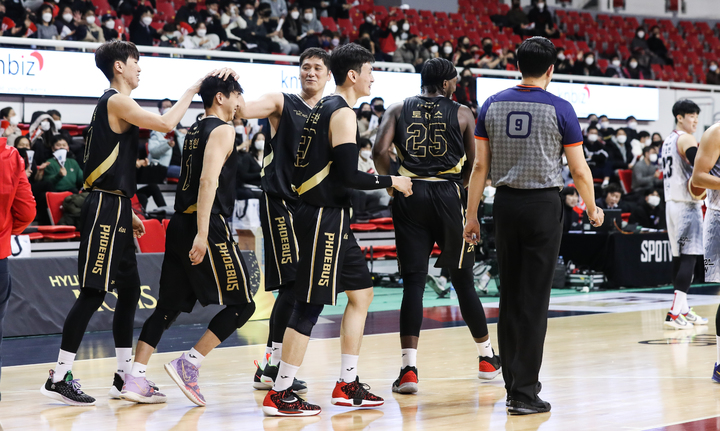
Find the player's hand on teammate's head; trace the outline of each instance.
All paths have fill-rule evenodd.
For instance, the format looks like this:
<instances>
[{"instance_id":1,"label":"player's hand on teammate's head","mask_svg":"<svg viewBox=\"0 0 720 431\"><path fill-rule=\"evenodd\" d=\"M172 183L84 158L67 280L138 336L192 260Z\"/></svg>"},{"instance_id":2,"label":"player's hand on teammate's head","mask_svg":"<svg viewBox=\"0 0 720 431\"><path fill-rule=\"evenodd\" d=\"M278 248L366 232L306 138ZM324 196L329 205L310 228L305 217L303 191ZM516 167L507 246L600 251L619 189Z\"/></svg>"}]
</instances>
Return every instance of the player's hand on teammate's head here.
<instances>
[{"instance_id":1,"label":"player's hand on teammate's head","mask_svg":"<svg viewBox=\"0 0 720 431\"><path fill-rule=\"evenodd\" d=\"M406 197L412 195L412 181L409 177L399 176L392 176L392 187L397 190L401 192Z\"/></svg>"},{"instance_id":2,"label":"player's hand on teammate's head","mask_svg":"<svg viewBox=\"0 0 720 431\"><path fill-rule=\"evenodd\" d=\"M468 218L465 225L463 235L464 240L468 243L472 244L477 245L480 239L480 226L477 218Z\"/></svg>"},{"instance_id":3,"label":"player's hand on teammate's head","mask_svg":"<svg viewBox=\"0 0 720 431\"><path fill-rule=\"evenodd\" d=\"M225 68L221 69L217 69L213 71L211 76L218 76L218 77L223 79L224 80L231 76L237 81L239 81L239 74L232 69L230 68Z\"/></svg>"}]
</instances>

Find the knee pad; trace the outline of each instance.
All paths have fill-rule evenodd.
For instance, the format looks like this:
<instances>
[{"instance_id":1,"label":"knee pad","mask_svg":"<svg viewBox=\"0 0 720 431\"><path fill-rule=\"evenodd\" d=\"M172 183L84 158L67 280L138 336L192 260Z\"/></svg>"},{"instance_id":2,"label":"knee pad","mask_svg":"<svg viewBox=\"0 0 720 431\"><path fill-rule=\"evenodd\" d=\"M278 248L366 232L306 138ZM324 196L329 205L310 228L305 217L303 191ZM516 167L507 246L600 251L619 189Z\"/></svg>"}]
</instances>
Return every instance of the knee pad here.
<instances>
[{"instance_id":1,"label":"knee pad","mask_svg":"<svg viewBox=\"0 0 720 431\"><path fill-rule=\"evenodd\" d=\"M292 314L288 323L288 327L293 329L302 334L309 337L313 328L317 321L324 307L322 304L313 304L297 301L296 300Z\"/></svg>"}]
</instances>

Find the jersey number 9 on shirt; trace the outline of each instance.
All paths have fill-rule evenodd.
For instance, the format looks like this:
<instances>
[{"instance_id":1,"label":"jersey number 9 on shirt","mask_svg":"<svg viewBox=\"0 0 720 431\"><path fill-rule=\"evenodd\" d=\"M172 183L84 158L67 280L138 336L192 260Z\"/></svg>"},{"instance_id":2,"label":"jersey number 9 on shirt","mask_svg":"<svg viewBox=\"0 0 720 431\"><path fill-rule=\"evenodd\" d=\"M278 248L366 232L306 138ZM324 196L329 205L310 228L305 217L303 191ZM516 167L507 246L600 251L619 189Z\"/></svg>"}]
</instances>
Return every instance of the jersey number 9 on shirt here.
<instances>
[{"instance_id":1,"label":"jersey number 9 on shirt","mask_svg":"<svg viewBox=\"0 0 720 431\"><path fill-rule=\"evenodd\" d=\"M446 130L446 123L440 122L432 123L427 126L422 123L412 123L407 128L407 133L409 137L406 141L406 150L410 156L421 158L426 157L428 153L434 157L442 157L447 151L447 142L443 134ZM426 143L429 134L431 144L429 147ZM431 132L428 133L428 127Z\"/></svg>"},{"instance_id":2,"label":"jersey number 9 on shirt","mask_svg":"<svg viewBox=\"0 0 720 431\"><path fill-rule=\"evenodd\" d=\"M531 132L532 116L529 112L523 112L513 111L508 114L507 121L506 133L509 138L521 139L529 137Z\"/></svg>"}]
</instances>

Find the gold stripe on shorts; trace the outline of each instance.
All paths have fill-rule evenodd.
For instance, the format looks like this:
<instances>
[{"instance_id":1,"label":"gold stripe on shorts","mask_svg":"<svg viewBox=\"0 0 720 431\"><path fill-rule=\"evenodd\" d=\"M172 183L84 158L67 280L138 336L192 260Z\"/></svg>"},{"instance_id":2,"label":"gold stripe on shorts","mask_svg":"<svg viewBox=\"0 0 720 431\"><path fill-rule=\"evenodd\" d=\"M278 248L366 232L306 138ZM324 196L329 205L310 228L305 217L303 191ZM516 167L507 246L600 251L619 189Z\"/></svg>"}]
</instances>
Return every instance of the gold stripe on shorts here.
<instances>
[{"instance_id":1,"label":"gold stripe on shorts","mask_svg":"<svg viewBox=\"0 0 720 431\"><path fill-rule=\"evenodd\" d=\"M83 283L84 284L87 282L87 271L90 254L90 248L91 248L94 229L98 219L100 210L102 205L102 201L103 195L99 194L100 198L98 204L94 220L88 239L86 259L84 270ZM86 287L82 286L80 287Z\"/></svg>"},{"instance_id":2,"label":"gold stripe on shorts","mask_svg":"<svg viewBox=\"0 0 720 431\"><path fill-rule=\"evenodd\" d=\"M279 262L277 258L277 250L274 239L274 234L273 236L274 231L272 221L269 204L269 200L267 194L265 194L266 206L266 210L268 219L268 223L270 234L271 241L273 250L272 251L276 264L280 285L283 285L282 278L282 271L280 270L280 266Z\"/></svg>"},{"instance_id":3,"label":"gold stripe on shorts","mask_svg":"<svg viewBox=\"0 0 720 431\"><path fill-rule=\"evenodd\" d=\"M314 236L313 251L312 250L311 266L310 279L307 297L307 302L310 302L312 290L313 288L315 260L319 229L320 227L323 210L325 208L320 208Z\"/></svg>"}]
</instances>

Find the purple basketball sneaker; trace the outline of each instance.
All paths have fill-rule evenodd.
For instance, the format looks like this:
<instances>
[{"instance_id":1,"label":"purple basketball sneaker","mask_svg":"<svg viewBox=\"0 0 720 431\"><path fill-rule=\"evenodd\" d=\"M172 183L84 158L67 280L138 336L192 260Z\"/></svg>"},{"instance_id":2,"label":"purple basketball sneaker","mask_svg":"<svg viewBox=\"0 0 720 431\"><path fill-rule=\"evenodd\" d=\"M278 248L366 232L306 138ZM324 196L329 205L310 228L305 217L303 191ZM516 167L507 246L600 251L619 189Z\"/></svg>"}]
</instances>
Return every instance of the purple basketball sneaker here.
<instances>
[{"instance_id":1,"label":"purple basketball sneaker","mask_svg":"<svg viewBox=\"0 0 720 431\"><path fill-rule=\"evenodd\" d=\"M165 395L159 392L149 383L145 377L134 377L130 374L126 374L123 389L120 394L120 399L137 403L148 404L152 404L165 403L167 400Z\"/></svg>"},{"instance_id":2,"label":"purple basketball sneaker","mask_svg":"<svg viewBox=\"0 0 720 431\"><path fill-rule=\"evenodd\" d=\"M200 391L198 384L199 368L194 366L193 364L185 359L185 353L179 358L165 365L165 369L168 374L172 378L189 400L199 406L206 406L206 401Z\"/></svg>"}]
</instances>

